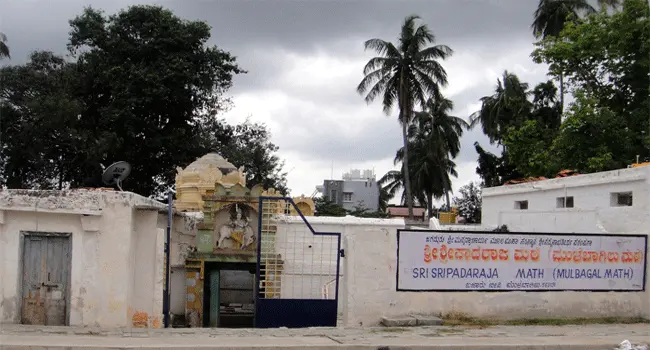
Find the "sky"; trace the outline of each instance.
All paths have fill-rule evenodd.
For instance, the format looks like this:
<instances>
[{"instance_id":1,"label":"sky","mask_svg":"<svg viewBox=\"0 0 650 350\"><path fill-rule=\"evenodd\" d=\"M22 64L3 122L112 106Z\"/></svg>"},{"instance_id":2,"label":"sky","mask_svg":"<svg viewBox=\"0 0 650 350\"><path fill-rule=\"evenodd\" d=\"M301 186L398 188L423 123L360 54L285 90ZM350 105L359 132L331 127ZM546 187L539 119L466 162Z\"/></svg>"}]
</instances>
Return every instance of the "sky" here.
<instances>
[{"instance_id":1,"label":"sky","mask_svg":"<svg viewBox=\"0 0 650 350\"><path fill-rule=\"evenodd\" d=\"M12 53L12 64L24 63L33 50L49 50L64 54L69 30L68 21L89 5L113 13L134 4L158 4L169 8L184 19L205 21L212 26L211 44L231 52L247 74L235 77L233 87L228 93L235 106L223 115L230 124L247 120L265 123L272 133L272 141L280 147L279 156L284 159L291 195L312 195L316 186L332 176L337 179L351 169L374 169L378 178L396 167L393 163L395 152L401 145L401 129L397 122L397 111L385 115L379 101L369 104L355 90L362 77L363 66L375 53L364 51L363 42L371 37L395 41L405 16L418 14L436 35L436 44L446 44L454 50L452 57L442 62L450 82L443 92L456 104L452 114L468 120L470 114L479 109L481 96L492 94L498 77L507 69L532 86L548 79L546 66L534 64L530 58L534 41L530 26L537 1L530 0L170 0L137 2L129 0L0 0L0 31L7 35ZM477 156L473 144L477 141L489 150L496 151L478 127L463 134L461 152L455 160L459 177L453 180L454 193L467 182L480 180L475 172Z\"/></svg>"}]
</instances>

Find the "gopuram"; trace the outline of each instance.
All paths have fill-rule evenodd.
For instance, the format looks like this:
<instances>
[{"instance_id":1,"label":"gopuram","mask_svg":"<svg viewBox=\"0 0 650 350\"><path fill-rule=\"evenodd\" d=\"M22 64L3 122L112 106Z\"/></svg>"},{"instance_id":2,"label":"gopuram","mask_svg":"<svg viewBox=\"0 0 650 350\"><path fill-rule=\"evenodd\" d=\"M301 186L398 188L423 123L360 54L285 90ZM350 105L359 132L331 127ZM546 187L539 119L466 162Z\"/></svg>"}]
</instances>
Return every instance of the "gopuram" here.
<instances>
[{"instance_id":1,"label":"gopuram","mask_svg":"<svg viewBox=\"0 0 650 350\"><path fill-rule=\"evenodd\" d=\"M184 168L177 168L175 210L182 212L203 212L203 219L197 223L195 249L187 254L185 265L187 289L186 316L191 327L252 327L254 311L256 266L258 241L261 236L261 244L273 244L277 228L273 225L263 225L260 233L259 218L275 215L297 215L296 210L280 199L263 201L262 217L259 212L261 197L282 197L273 189L264 189L258 185L248 188L246 184L246 175L243 168L238 168L216 153L209 153ZM282 256L273 256L271 260L265 256L266 265L261 270L259 293L265 293L264 297L275 297L265 292L265 286L272 286L282 272ZM292 199L304 216L313 216L315 209L313 199L302 197Z\"/></svg>"}]
</instances>

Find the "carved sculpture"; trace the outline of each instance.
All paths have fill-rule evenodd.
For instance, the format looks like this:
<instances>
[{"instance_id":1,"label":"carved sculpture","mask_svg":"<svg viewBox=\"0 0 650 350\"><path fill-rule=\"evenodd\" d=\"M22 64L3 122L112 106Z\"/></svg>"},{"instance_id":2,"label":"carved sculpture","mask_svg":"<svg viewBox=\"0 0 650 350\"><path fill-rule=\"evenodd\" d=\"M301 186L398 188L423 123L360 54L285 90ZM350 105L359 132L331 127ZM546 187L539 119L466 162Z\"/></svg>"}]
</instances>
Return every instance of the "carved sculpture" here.
<instances>
[{"instance_id":1,"label":"carved sculpture","mask_svg":"<svg viewBox=\"0 0 650 350\"><path fill-rule=\"evenodd\" d=\"M240 249L245 249L253 243L255 239L255 235L250 223L249 218L243 214L238 204L235 204L235 219L231 217L228 222L220 227L219 232L219 238L217 244L217 248L223 248L225 244L223 244L226 239L232 239L233 233L240 233L242 236Z\"/></svg>"}]
</instances>

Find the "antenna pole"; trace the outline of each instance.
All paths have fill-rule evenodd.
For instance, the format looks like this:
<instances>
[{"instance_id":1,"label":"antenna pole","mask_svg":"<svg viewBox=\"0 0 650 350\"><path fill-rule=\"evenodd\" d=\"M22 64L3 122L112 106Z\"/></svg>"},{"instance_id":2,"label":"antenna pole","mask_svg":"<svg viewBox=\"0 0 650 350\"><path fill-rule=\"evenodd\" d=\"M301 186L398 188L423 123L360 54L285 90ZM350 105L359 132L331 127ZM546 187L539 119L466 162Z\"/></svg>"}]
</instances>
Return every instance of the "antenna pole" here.
<instances>
[{"instance_id":1,"label":"antenna pole","mask_svg":"<svg viewBox=\"0 0 650 350\"><path fill-rule=\"evenodd\" d=\"M121 186L121 181L118 177L118 179L116 179L116 184L119 190L122 191L123 191L122 187Z\"/></svg>"}]
</instances>

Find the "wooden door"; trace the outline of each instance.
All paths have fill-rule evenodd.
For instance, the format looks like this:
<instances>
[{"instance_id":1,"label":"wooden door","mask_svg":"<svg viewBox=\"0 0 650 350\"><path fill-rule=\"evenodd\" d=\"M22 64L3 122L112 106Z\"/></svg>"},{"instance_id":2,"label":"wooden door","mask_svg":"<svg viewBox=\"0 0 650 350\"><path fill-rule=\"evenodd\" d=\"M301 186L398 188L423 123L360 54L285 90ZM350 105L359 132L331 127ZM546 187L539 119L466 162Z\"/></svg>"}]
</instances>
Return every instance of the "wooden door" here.
<instances>
[{"instance_id":1,"label":"wooden door","mask_svg":"<svg viewBox=\"0 0 650 350\"><path fill-rule=\"evenodd\" d=\"M70 235L46 233L26 233L24 239L23 262L23 279L22 288L23 292L22 319L22 324L61 326L65 325L68 306L68 292L71 256Z\"/></svg>"}]
</instances>

